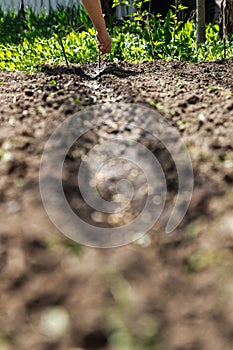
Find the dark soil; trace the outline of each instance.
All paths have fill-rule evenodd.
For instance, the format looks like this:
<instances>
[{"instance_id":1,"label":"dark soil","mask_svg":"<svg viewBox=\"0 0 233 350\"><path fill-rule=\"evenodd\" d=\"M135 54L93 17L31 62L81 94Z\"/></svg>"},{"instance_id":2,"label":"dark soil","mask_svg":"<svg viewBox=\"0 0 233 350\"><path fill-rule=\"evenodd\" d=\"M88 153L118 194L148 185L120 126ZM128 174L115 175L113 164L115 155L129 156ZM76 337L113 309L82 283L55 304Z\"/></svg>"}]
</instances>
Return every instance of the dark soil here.
<instances>
[{"instance_id":1,"label":"dark soil","mask_svg":"<svg viewBox=\"0 0 233 350\"><path fill-rule=\"evenodd\" d=\"M94 64L75 68L43 66L40 72L30 75L19 72L0 72L1 119L0 138L0 213L1 217L0 238L0 350L69 350L73 349L146 350L152 349L167 350L231 350L233 342L233 142L233 60L227 60L211 63L186 63L157 61L139 65L127 64L109 66L98 75ZM191 203L186 216L178 228L171 235L164 234L164 226L177 185L172 167L161 150L157 154L167 171L167 176L171 183L164 217L143 240L116 249L96 249L82 246L63 236L51 223L42 205L38 179L40 160L46 140L56 127L69 116L88 106L121 101L141 104L158 110L179 132L191 155L195 177L195 186ZM66 182L68 196L75 185L73 159L66 163L71 175ZM88 150L96 142L101 142L97 134L82 138L82 148ZM103 124L101 132L114 135L125 131L108 129ZM86 208L81 214L88 217L90 213ZM47 324L55 322L62 324L52 327ZM141 128L146 122L142 117Z\"/></svg>"}]
</instances>

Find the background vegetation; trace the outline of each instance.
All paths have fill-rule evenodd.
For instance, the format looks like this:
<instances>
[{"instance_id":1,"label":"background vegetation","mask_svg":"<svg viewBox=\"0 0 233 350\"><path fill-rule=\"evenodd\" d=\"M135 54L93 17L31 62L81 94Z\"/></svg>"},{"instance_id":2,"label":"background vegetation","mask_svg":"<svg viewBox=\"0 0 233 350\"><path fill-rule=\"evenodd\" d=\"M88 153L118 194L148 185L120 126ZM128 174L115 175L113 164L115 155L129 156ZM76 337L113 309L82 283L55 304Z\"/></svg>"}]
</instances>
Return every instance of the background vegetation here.
<instances>
[{"instance_id":1,"label":"background vegetation","mask_svg":"<svg viewBox=\"0 0 233 350\"><path fill-rule=\"evenodd\" d=\"M64 58L59 41L60 36L69 62L74 64L98 60L98 53L96 43L95 31L84 9L80 8L66 8L60 7L56 10L52 10L48 13L35 14L31 9L27 9L25 13L18 13L10 12L6 14L0 11L0 70L31 70L42 63L59 64L64 64ZM219 27L217 23L207 25L206 41L197 52L195 46L195 36L196 30L194 21L179 22L175 13L171 9L164 20L161 17L138 12L134 20L124 20L121 26L116 26L112 19L108 25L113 42L113 49L111 53L105 56L110 60L121 60L139 63L148 60L157 59L191 61L214 60L223 58L223 45L219 35ZM232 38L228 38L227 45L227 57L233 57L233 47Z\"/></svg>"}]
</instances>

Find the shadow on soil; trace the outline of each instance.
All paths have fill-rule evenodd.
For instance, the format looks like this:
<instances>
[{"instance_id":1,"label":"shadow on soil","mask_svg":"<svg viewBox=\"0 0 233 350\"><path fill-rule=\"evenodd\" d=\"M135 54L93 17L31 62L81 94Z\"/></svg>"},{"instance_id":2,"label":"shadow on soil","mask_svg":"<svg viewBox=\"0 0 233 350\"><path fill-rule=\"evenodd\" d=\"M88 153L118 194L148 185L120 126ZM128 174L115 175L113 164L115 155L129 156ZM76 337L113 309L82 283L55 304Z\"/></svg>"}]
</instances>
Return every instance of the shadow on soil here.
<instances>
[{"instance_id":1,"label":"shadow on soil","mask_svg":"<svg viewBox=\"0 0 233 350\"><path fill-rule=\"evenodd\" d=\"M110 74L120 78L126 78L130 76L134 76L142 73L143 71L142 70L138 71L127 70L114 64L108 65L104 64L102 69L93 68L93 66L92 65L88 65L84 66L84 69L80 67L70 66L71 67L62 66L58 66L40 65L36 67L46 74L51 75L68 74L72 74L88 80L94 80L102 76Z\"/></svg>"}]
</instances>

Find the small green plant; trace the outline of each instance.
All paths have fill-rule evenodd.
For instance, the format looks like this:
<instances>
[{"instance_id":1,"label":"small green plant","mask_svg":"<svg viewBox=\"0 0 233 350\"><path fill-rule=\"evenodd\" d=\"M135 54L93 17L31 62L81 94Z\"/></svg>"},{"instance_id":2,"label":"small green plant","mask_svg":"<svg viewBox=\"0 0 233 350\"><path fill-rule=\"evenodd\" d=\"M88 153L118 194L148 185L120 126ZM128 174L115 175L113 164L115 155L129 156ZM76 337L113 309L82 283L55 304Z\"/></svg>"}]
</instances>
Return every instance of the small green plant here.
<instances>
[{"instance_id":1,"label":"small green plant","mask_svg":"<svg viewBox=\"0 0 233 350\"><path fill-rule=\"evenodd\" d=\"M135 0L132 5L126 0L113 0L113 7L115 7L119 5L131 6L135 7L136 11L132 14L130 16L134 21L138 21L139 22L139 26L143 26L147 29L147 33L148 37L147 40L149 41L150 45L152 58L155 59L154 46L152 35L151 22L151 17L150 10L151 0L143 0L139 1ZM150 3L149 7L149 11L145 10L143 10L143 6L146 2Z\"/></svg>"},{"instance_id":2,"label":"small green plant","mask_svg":"<svg viewBox=\"0 0 233 350\"><path fill-rule=\"evenodd\" d=\"M219 25L215 24L208 24L206 27L206 43L200 47L200 51L196 52L196 26L193 20L184 22L178 20L179 14L187 7L180 5L171 7L164 19L158 14L153 16L149 11L143 10L143 4L151 0L144 0L140 1L135 1L136 11L134 14L134 21L123 19L123 30L119 29L114 37L117 37L117 49L126 49L126 45L118 41L128 40L126 33L135 34L134 39L137 40L136 35L139 36L141 43L141 50L139 50L141 54L141 61L148 59L156 59L175 60L188 61L215 60L223 57L223 44L220 39L219 34ZM227 45L227 57L232 57L232 49L233 45L229 38ZM114 7L121 4L131 6L127 0L120 1L114 0L113 5ZM121 52L122 57L129 56ZM146 48L147 53L143 52ZM137 59L138 62L138 54Z\"/></svg>"}]
</instances>

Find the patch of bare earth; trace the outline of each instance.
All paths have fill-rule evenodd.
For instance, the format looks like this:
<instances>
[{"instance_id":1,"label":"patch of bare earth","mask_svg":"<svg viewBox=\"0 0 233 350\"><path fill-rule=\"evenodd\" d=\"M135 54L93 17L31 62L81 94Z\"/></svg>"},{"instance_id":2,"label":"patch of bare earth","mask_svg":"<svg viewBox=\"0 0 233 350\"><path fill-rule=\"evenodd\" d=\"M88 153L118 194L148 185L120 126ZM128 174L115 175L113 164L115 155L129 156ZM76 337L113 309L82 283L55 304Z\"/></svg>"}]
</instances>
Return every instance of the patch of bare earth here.
<instances>
[{"instance_id":1,"label":"patch of bare earth","mask_svg":"<svg viewBox=\"0 0 233 350\"><path fill-rule=\"evenodd\" d=\"M125 349L196 350L231 350L233 339L233 188L233 60L199 64L157 61L139 65L121 64L93 79L90 73L92 65L72 70L60 67L44 67L43 72L27 75L21 72L0 72L0 96L1 100L0 119L0 196L1 200L0 253L0 350L45 350L98 349L121 350ZM163 234L163 220L152 229L148 239L115 249L102 250L80 246L62 236L49 220L42 205L38 185L38 171L45 141L58 124L85 107L109 102L113 104L119 101L142 104L158 110L179 132L191 155L195 177L195 186L189 210L181 225L170 235ZM82 149L88 149L98 138L90 137L82 140ZM142 115L140 122L142 129L145 122ZM103 124L103 132L111 133ZM73 162L68 163L72 173Z\"/></svg>"}]
</instances>

